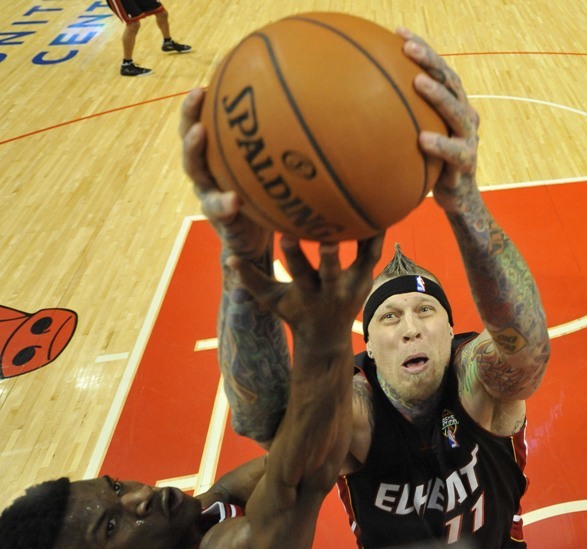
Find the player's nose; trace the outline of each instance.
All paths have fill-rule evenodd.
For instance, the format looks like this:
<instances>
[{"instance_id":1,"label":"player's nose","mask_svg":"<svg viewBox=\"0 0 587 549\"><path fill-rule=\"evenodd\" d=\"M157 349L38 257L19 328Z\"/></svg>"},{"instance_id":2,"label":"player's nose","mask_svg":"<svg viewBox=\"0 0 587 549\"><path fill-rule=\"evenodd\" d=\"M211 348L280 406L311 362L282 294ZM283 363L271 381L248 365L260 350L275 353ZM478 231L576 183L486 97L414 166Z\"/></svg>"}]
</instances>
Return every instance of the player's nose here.
<instances>
[{"instance_id":1,"label":"player's nose","mask_svg":"<svg viewBox=\"0 0 587 549\"><path fill-rule=\"evenodd\" d=\"M402 316L402 322L403 333L402 338L407 341L420 337L421 333L419 320L417 316L409 313Z\"/></svg>"},{"instance_id":2,"label":"player's nose","mask_svg":"<svg viewBox=\"0 0 587 549\"><path fill-rule=\"evenodd\" d=\"M141 485L136 489L132 490L124 494L121 498L122 505L130 512L140 517L147 516L152 511L153 489L147 485Z\"/></svg>"}]
</instances>

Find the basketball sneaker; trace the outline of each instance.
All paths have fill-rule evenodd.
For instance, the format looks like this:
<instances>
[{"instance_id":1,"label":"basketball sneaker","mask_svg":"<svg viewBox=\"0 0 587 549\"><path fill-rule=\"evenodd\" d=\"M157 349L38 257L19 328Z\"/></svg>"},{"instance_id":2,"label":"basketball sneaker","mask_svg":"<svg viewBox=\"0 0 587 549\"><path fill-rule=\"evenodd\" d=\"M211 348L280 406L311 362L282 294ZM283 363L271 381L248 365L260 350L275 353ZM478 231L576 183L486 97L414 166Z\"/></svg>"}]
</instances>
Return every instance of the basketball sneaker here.
<instances>
[{"instance_id":1,"label":"basketball sneaker","mask_svg":"<svg viewBox=\"0 0 587 549\"><path fill-rule=\"evenodd\" d=\"M184 53L192 50L191 46L183 44L180 44L172 40L164 40L162 46L162 51L167 52L175 52Z\"/></svg>"},{"instance_id":2,"label":"basketball sneaker","mask_svg":"<svg viewBox=\"0 0 587 549\"><path fill-rule=\"evenodd\" d=\"M145 76L151 74L152 70L147 68L143 68L138 66L131 62L129 63L124 63L121 65L120 74L124 76Z\"/></svg>"}]
</instances>

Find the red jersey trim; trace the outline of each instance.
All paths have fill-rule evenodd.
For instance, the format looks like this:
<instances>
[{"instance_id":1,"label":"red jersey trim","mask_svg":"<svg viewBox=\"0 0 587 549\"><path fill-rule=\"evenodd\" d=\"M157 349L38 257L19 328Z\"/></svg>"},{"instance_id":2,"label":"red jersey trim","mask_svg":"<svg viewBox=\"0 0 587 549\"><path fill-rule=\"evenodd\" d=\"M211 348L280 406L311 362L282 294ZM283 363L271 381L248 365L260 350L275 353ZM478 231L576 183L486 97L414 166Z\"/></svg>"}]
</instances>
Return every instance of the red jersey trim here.
<instances>
[{"instance_id":1,"label":"red jersey trim","mask_svg":"<svg viewBox=\"0 0 587 549\"><path fill-rule=\"evenodd\" d=\"M356 538L358 549L364 549L364 546L360 543L361 531L353 511L352 499L347 480L347 475L343 475L338 478L337 485L340 499L342 502L349 519L349 524L353 533Z\"/></svg>"}]
</instances>

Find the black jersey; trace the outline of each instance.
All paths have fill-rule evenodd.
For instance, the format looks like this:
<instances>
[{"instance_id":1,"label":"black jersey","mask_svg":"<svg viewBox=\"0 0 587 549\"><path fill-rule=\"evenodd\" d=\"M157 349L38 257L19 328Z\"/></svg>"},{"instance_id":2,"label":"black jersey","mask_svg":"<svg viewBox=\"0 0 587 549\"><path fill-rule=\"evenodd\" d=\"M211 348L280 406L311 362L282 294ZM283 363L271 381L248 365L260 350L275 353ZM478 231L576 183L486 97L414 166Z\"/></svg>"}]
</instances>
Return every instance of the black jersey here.
<instances>
[{"instance_id":1,"label":"black jersey","mask_svg":"<svg viewBox=\"0 0 587 549\"><path fill-rule=\"evenodd\" d=\"M489 549L507 547L524 547L519 502L528 485L523 472L526 460L525 427L513 436L497 436L480 427L465 411L459 400L457 381L452 359L447 372L437 419L425 437L394 408L378 384L374 362L363 353L357 357L359 366L373 389L374 427L371 446L363 468L351 474L340 477L338 483L340 494L349 516L359 547L370 549L399 546L419 547L426 540L436 540L444 544L462 543L464 547ZM458 346L477 334L461 334L453 340L453 357Z\"/></svg>"}]
</instances>

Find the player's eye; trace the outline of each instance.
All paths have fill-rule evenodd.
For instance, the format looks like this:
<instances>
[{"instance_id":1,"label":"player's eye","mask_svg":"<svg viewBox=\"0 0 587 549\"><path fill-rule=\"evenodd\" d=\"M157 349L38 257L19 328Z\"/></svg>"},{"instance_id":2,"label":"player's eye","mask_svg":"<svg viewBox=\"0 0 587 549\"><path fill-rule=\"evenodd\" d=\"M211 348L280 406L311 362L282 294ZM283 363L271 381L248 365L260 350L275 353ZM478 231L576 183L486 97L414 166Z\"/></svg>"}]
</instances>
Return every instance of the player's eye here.
<instances>
[{"instance_id":1,"label":"player's eye","mask_svg":"<svg viewBox=\"0 0 587 549\"><path fill-rule=\"evenodd\" d=\"M115 531L117 524L117 520L114 516L107 521L106 526L106 536L107 538L111 538Z\"/></svg>"},{"instance_id":2,"label":"player's eye","mask_svg":"<svg viewBox=\"0 0 587 549\"><path fill-rule=\"evenodd\" d=\"M113 480L112 484L112 488L117 495L121 495L120 494L122 490L122 484L121 482L117 480Z\"/></svg>"},{"instance_id":3,"label":"player's eye","mask_svg":"<svg viewBox=\"0 0 587 549\"><path fill-rule=\"evenodd\" d=\"M389 311L384 314L383 315L381 319L382 322L386 325L395 325L399 323L401 318L400 314L396 312Z\"/></svg>"}]
</instances>

